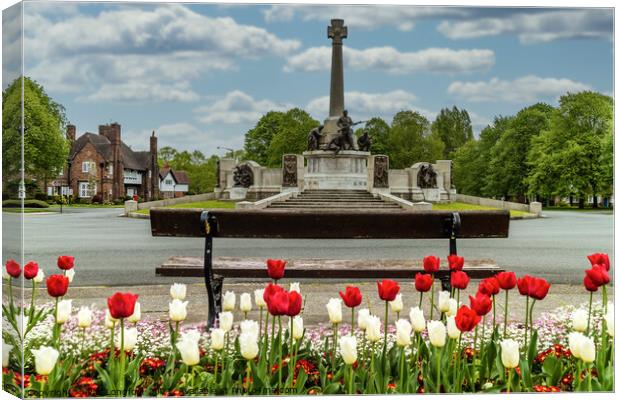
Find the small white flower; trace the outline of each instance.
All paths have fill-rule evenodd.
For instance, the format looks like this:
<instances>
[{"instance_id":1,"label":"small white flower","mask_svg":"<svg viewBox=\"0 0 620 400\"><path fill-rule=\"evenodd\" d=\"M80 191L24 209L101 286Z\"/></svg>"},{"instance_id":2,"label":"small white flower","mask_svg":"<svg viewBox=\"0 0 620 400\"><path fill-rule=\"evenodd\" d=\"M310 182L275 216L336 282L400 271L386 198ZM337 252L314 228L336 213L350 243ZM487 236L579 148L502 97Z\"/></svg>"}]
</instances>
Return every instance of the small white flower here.
<instances>
[{"instance_id":1,"label":"small white flower","mask_svg":"<svg viewBox=\"0 0 620 400\"><path fill-rule=\"evenodd\" d=\"M187 288L185 284L181 284L175 283L171 286L170 290L170 294L173 299L181 300L185 300Z\"/></svg>"},{"instance_id":2,"label":"small white flower","mask_svg":"<svg viewBox=\"0 0 620 400\"><path fill-rule=\"evenodd\" d=\"M3 339L2 344L2 367L4 367L5 368L9 366L10 352L12 351L13 347L12 345L6 344Z\"/></svg>"},{"instance_id":3,"label":"small white flower","mask_svg":"<svg viewBox=\"0 0 620 400\"><path fill-rule=\"evenodd\" d=\"M366 338L371 342L378 342L381 338L381 321L378 317L373 315L368 315L366 322Z\"/></svg>"},{"instance_id":4,"label":"small white flower","mask_svg":"<svg viewBox=\"0 0 620 400\"><path fill-rule=\"evenodd\" d=\"M134 309L134 313L128 318L128 321L131 323L137 323L141 318L141 307L140 302L136 302L135 305Z\"/></svg>"},{"instance_id":5,"label":"small white flower","mask_svg":"<svg viewBox=\"0 0 620 400\"><path fill-rule=\"evenodd\" d=\"M571 317L573 330L580 332L585 332L587 328L588 318L588 314L586 310L582 309L578 309L573 312Z\"/></svg>"},{"instance_id":6,"label":"small white flower","mask_svg":"<svg viewBox=\"0 0 620 400\"><path fill-rule=\"evenodd\" d=\"M137 343L137 339L138 335L137 328L126 328L125 326L124 330L123 345L125 351L132 351ZM120 333L115 338L115 347L119 350L121 346L120 339Z\"/></svg>"},{"instance_id":7,"label":"small white flower","mask_svg":"<svg viewBox=\"0 0 620 400\"><path fill-rule=\"evenodd\" d=\"M242 293L240 296L239 308L241 312L248 312L252 310L252 302L251 295L248 293Z\"/></svg>"},{"instance_id":8,"label":"small white flower","mask_svg":"<svg viewBox=\"0 0 620 400\"><path fill-rule=\"evenodd\" d=\"M400 319L395 322L396 328L396 341L397 345L403 347L411 345L411 337L412 327L409 321L404 319Z\"/></svg>"},{"instance_id":9,"label":"small white flower","mask_svg":"<svg viewBox=\"0 0 620 400\"><path fill-rule=\"evenodd\" d=\"M357 361L357 342L354 336L347 335L340 337L339 342L339 349L342 357L345 364L350 365Z\"/></svg>"},{"instance_id":10,"label":"small white flower","mask_svg":"<svg viewBox=\"0 0 620 400\"><path fill-rule=\"evenodd\" d=\"M169 316L172 321L179 322L185 320L187 316L187 309L188 301L182 301L178 299L173 299L171 303L169 303Z\"/></svg>"},{"instance_id":11,"label":"small white flower","mask_svg":"<svg viewBox=\"0 0 620 400\"><path fill-rule=\"evenodd\" d=\"M258 336L259 330L259 326L257 321L251 320L245 320L240 323L240 327L241 333L250 333L255 335Z\"/></svg>"},{"instance_id":12,"label":"small white flower","mask_svg":"<svg viewBox=\"0 0 620 400\"><path fill-rule=\"evenodd\" d=\"M264 293L264 289L258 289L254 290L254 301L258 308L263 308L267 305L266 304L263 297Z\"/></svg>"},{"instance_id":13,"label":"small white flower","mask_svg":"<svg viewBox=\"0 0 620 400\"><path fill-rule=\"evenodd\" d=\"M49 375L53 369L56 363L59 356L59 352L52 347L42 346L38 349L32 349L31 351L34 357L36 373L40 375Z\"/></svg>"},{"instance_id":14,"label":"small white flower","mask_svg":"<svg viewBox=\"0 0 620 400\"><path fill-rule=\"evenodd\" d=\"M298 282L291 282L289 286L289 292L295 291L301 294L300 285L300 283Z\"/></svg>"},{"instance_id":15,"label":"small white flower","mask_svg":"<svg viewBox=\"0 0 620 400\"><path fill-rule=\"evenodd\" d=\"M234 292L230 291L226 291L223 296L222 301L222 307L224 311L234 311L235 307L236 299Z\"/></svg>"},{"instance_id":16,"label":"small white flower","mask_svg":"<svg viewBox=\"0 0 620 400\"><path fill-rule=\"evenodd\" d=\"M423 310L418 307L415 307L410 309L409 317L415 332L422 332L426 327L426 322L424 316Z\"/></svg>"},{"instance_id":17,"label":"small white flower","mask_svg":"<svg viewBox=\"0 0 620 400\"><path fill-rule=\"evenodd\" d=\"M450 292L446 291L441 291L440 293L439 291L438 303L438 307L441 312L446 313L450 310L450 302L449 304L450 296Z\"/></svg>"},{"instance_id":18,"label":"small white flower","mask_svg":"<svg viewBox=\"0 0 620 400\"><path fill-rule=\"evenodd\" d=\"M427 328L429 339L432 345L439 348L444 346L446 341L446 328L444 324L440 321L433 320L427 323Z\"/></svg>"},{"instance_id":19,"label":"small white flower","mask_svg":"<svg viewBox=\"0 0 620 400\"><path fill-rule=\"evenodd\" d=\"M72 268L73 269L65 270L65 275L68 279L70 283L72 282L75 275L75 270Z\"/></svg>"},{"instance_id":20,"label":"small white flower","mask_svg":"<svg viewBox=\"0 0 620 400\"><path fill-rule=\"evenodd\" d=\"M233 321L233 314L230 312L223 312L219 313L219 327L225 331L223 332L228 332L232 329Z\"/></svg>"},{"instance_id":21,"label":"small white flower","mask_svg":"<svg viewBox=\"0 0 620 400\"><path fill-rule=\"evenodd\" d=\"M457 327L455 322L455 318L454 316L451 316L447 317L447 332L448 336L452 339L458 339L461 333L459 329Z\"/></svg>"},{"instance_id":22,"label":"small white flower","mask_svg":"<svg viewBox=\"0 0 620 400\"><path fill-rule=\"evenodd\" d=\"M36 283L40 283L44 280L45 276L45 274L44 272L40 267L37 274L33 279L33 281Z\"/></svg>"},{"instance_id":23,"label":"small white flower","mask_svg":"<svg viewBox=\"0 0 620 400\"><path fill-rule=\"evenodd\" d=\"M298 340L302 338L304 329L303 321L302 317L298 315L293 318L293 326L292 333L293 339Z\"/></svg>"},{"instance_id":24,"label":"small white flower","mask_svg":"<svg viewBox=\"0 0 620 400\"><path fill-rule=\"evenodd\" d=\"M369 309L365 308L358 310L358 315L357 324L360 329L365 330L367 325L367 319L370 314Z\"/></svg>"},{"instance_id":25,"label":"small white flower","mask_svg":"<svg viewBox=\"0 0 620 400\"><path fill-rule=\"evenodd\" d=\"M252 333L241 333L239 336L239 342L240 352L243 357L247 360L252 360L256 358L258 354L259 350L257 340L257 336Z\"/></svg>"},{"instance_id":26,"label":"small white flower","mask_svg":"<svg viewBox=\"0 0 620 400\"><path fill-rule=\"evenodd\" d=\"M58 302L56 318L56 322L59 324L63 324L68 321L71 315L72 307L72 300L62 300Z\"/></svg>"},{"instance_id":27,"label":"small white flower","mask_svg":"<svg viewBox=\"0 0 620 400\"><path fill-rule=\"evenodd\" d=\"M500 342L501 350L501 359L502 363L505 368L510 369L516 368L519 364L519 343L511 339L507 339Z\"/></svg>"},{"instance_id":28,"label":"small white flower","mask_svg":"<svg viewBox=\"0 0 620 400\"><path fill-rule=\"evenodd\" d=\"M81 328L87 328L91 326L92 322L92 311L87 307L81 307L77 314L78 323L78 327Z\"/></svg>"},{"instance_id":29,"label":"small white flower","mask_svg":"<svg viewBox=\"0 0 620 400\"><path fill-rule=\"evenodd\" d=\"M210 344L210 348L214 350L219 350L223 349L224 345L225 331L219 328L214 328L211 330L211 334L210 336L211 340Z\"/></svg>"},{"instance_id":30,"label":"small white flower","mask_svg":"<svg viewBox=\"0 0 620 400\"><path fill-rule=\"evenodd\" d=\"M326 306L328 312L329 318L332 324L339 324L342 320L342 304L341 299L337 298L331 298Z\"/></svg>"},{"instance_id":31,"label":"small white flower","mask_svg":"<svg viewBox=\"0 0 620 400\"><path fill-rule=\"evenodd\" d=\"M395 299L389 302L392 311L396 313L400 313L401 312L403 308L402 293L398 293L395 298Z\"/></svg>"}]
</instances>

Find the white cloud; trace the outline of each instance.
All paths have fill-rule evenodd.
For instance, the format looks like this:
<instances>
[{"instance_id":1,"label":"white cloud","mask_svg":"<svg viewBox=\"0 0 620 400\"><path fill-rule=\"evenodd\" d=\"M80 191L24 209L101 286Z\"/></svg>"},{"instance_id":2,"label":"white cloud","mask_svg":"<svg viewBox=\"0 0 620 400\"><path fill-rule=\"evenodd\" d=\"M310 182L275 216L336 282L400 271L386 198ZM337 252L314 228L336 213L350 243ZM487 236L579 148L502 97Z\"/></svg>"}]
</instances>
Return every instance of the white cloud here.
<instances>
[{"instance_id":1,"label":"white cloud","mask_svg":"<svg viewBox=\"0 0 620 400\"><path fill-rule=\"evenodd\" d=\"M579 10L528 12L485 18L479 18L463 21L442 21L436 29L450 39L467 39L505 34L513 34L517 36L521 43L528 44L547 42L562 39L571 39L578 38L611 39L613 28L613 16L612 12L599 9L584 9Z\"/></svg>"},{"instance_id":2,"label":"white cloud","mask_svg":"<svg viewBox=\"0 0 620 400\"><path fill-rule=\"evenodd\" d=\"M180 101L196 101L196 96L181 96L177 93L169 94L159 88L175 88L214 70L234 69L239 60L256 59L266 55L286 56L299 47L299 41L282 39L262 28L241 24L228 17L215 18L203 15L177 4L146 7L135 5L105 9L97 14L49 14L49 7L37 8L35 2L28 7L29 12L25 17L25 48L28 55L26 72L47 87L57 91L80 92L82 97L93 99L131 99L145 97L140 93L149 85L155 86L149 91L149 99L154 101L176 99ZM135 92L127 94L112 92L109 87L118 88L124 87Z\"/></svg>"},{"instance_id":3,"label":"white cloud","mask_svg":"<svg viewBox=\"0 0 620 400\"><path fill-rule=\"evenodd\" d=\"M222 123L227 124L250 123L255 123L266 113L270 111L282 111L294 107L289 104L277 103L266 99L256 100L251 96L239 90L228 92L223 98L214 101L211 103L194 109L198 119L205 123Z\"/></svg>"},{"instance_id":4,"label":"white cloud","mask_svg":"<svg viewBox=\"0 0 620 400\"><path fill-rule=\"evenodd\" d=\"M519 103L555 99L559 96L567 92L574 92L592 89L589 85L563 78L543 78L533 75L528 75L512 80L504 80L497 78L493 78L488 81L467 82L457 81L450 84L448 88L448 94L471 101L505 101Z\"/></svg>"},{"instance_id":5,"label":"white cloud","mask_svg":"<svg viewBox=\"0 0 620 400\"><path fill-rule=\"evenodd\" d=\"M129 102L144 101L169 101L186 102L197 101L200 97L197 93L192 90L188 82L181 82L169 85L154 83L131 82L116 84L109 84L105 83L95 92L86 96L79 96L77 100L94 101L116 101L121 102L125 101Z\"/></svg>"},{"instance_id":6,"label":"white cloud","mask_svg":"<svg viewBox=\"0 0 620 400\"><path fill-rule=\"evenodd\" d=\"M21 75L21 49L22 45L21 34L22 29L21 16L21 5L17 4L2 11L2 71L3 89L9 86L17 77Z\"/></svg>"},{"instance_id":7,"label":"white cloud","mask_svg":"<svg viewBox=\"0 0 620 400\"><path fill-rule=\"evenodd\" d=\"M351 48L344 46L343 55L346 68L355 70L378 69L397 74L424 71L451 73L467 72L485 70L494 65L495 59L494 52L487 49L456 50L445 48L430 48L414 52L401 52L391 47L378 47L361 50ZM329 70L331 63L331 47L313 47L288 58L284 70L288 72L299 70L308 71Z\"/></svg>"}]
</instances>

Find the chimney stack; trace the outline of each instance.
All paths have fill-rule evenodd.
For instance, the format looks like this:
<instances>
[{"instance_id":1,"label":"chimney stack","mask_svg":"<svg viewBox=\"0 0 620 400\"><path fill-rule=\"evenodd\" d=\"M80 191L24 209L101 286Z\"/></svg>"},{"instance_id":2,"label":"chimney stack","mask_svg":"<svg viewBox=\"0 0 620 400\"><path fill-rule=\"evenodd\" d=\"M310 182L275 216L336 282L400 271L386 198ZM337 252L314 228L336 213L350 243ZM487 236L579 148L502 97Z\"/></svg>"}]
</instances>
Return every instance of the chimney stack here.
<instances>
[{"instance_id":1,"label":"chimney stack","mask_svg":"<svg viewBox=\"0 0 620 400\"><path fill-rule=\"evenodd\" d=\"M99 126L99 134L105 136L110 141L112 149L113 180L112 191L112 199L118 199L124 195L124 174L121 162L121 126L117 122Z\"/></svg>"},{"instance_id":2,"label":"chimney stack","mask_svg":"<svg viewBox=\"0 0 620 400\"><path fill-rule=\"evenodd\" d=\"M67 131L66 135L68 140L72 143L75 141L76 137L76 126L72 124L68 124L67 127Z\"/></svg>"}]
</instances>

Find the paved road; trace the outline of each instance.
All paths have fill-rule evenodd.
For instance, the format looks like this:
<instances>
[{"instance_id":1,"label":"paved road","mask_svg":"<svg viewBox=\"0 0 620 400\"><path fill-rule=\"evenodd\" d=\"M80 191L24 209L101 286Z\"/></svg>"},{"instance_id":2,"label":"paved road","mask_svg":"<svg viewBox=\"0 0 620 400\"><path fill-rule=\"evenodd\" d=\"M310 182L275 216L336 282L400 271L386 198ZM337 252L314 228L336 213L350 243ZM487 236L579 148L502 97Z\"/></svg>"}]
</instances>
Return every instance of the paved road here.
<instances>
[{"instance_id":1,"label":"paved road","mask_svg":"<svg viewBox=\"0 0 620 400\"><path fill-rule=\"evenodd\" d=\"M172 255L201 256L203 240L198 238L151 238L148 220L120 218L121 209L79 209L63 214L25 214L25 258L37 260L47 272L53 269L57 254L70 254L76 256L77 272L73 285L140 285L169 283L172 279L154 276L154 268ZM459 253L467 258L493 258L502 266L515 272L541 275L556 283L581 283L583 269L588 266L585 256L593 252L613 253L613 216L609 214L552 211L546 213L548 218L531 220L511 220L510 239L475 239L459 241ZM215 239L215 256L246 256L280 258L298 257L371 259L386 258L420 258L429 254L444 255L447 251L447 240L274 240L255 239L249 240ZM19 215L3 213L3 260L15 256L19 235Z\"/></svg>"}]
</instances>

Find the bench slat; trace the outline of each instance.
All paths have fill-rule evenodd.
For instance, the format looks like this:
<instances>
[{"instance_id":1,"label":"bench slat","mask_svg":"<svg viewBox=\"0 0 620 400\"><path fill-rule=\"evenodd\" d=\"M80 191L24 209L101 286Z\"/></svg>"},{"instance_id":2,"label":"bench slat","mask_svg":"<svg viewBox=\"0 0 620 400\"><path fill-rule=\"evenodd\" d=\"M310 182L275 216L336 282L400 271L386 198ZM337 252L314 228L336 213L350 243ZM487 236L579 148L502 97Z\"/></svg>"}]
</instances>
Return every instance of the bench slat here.
<instances>
[{"instance_id":1,"label":"bench slat","mask_svg":"<svg viewBox=\"0 0 620 400\"><path fill-rule=\"evenodd\" d=\"M325 210L320 212L308 210L238 210L216 209L208 212L217 219L218 227L214 237L239 238L343 239L347 238L386 239L428 239L449 237L445 231L446 219L451 219L452 211L433 211L421 212L378 210ZM200 221L201 209L151 209L150 214L152 236L204 237L204 228ZM495 211L460 211L461 228L457 238L508 238L509 224L509 212L505 210Z\"/></svg>"},{"instance_id":2,"label":"bench slat","mask_svg":"<svg viewBox=\"0 0 620 400\"><path fill-rule=\"evenodd\" d=\"M288 260L285 278L323 278L344 279L348 278L371 279L383 278L404 279L413 279L416 272L424 272L421 260L343 260L309 259ZM213 272L224 277L249 278L267 278L265 260L260 258L219 257L213 259ZM156 274L164 276L187 277L204 277L203 259L195 257L172 257L161 266L156 268ZM502 271L492 260L467 260L464 269L472 279L480 279ZM443 269L436 275L438 279L448 274L449 270Z\"/></svg>"}]
</instances>

